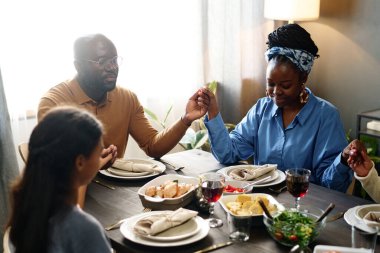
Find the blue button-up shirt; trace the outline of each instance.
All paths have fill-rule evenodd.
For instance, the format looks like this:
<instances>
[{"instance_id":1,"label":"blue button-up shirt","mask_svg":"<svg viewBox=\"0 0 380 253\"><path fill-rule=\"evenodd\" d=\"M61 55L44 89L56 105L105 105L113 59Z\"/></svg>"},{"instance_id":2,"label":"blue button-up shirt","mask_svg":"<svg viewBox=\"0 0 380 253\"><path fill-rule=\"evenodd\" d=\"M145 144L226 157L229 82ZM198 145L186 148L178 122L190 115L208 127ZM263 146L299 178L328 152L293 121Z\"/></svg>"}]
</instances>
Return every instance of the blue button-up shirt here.
<instances>
[{"instance_id":1,"label":"blue button-up shirt","mask_svg":"<svg viewBox=\"0 0 380 253\"><path fill-rule=\"evenodd\" d=\"M277 164L279 169L284 171L288 168L306 168L311 170L310 182L343 192L347 190L352 178L353 172L349 167L341 163L341 152L348 145L338 111L331 103L313 95L308 88L309 97L308 101L290 124L284 129L281 109L270 98L262 98L254 105L243 119L229 135L220 114L211 120L206 119L205 123L208 130L213 154L218 161L224 164L231 164L243 159L253 156L254 164Z\"/></svg>"}]
</instances>

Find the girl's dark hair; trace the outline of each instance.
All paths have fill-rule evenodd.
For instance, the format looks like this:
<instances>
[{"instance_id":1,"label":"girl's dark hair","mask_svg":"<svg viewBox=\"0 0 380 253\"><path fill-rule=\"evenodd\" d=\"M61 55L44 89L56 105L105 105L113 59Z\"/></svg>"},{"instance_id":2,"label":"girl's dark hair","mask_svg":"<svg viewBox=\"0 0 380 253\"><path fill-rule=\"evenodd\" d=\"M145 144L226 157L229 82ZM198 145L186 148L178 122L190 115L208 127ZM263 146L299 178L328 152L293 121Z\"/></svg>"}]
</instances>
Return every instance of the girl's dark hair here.
<instances>
[{"instance_id":1,"label":"girl's dark hair","mask_svg":"<svg viewBox=\"0 0 380 253\"><path fill-rule=\"evenodd\" d=\"M293 49L299 49L307 51L315 57L319 57L318 52L318 48L315 44L310 35L306 30L297 24L289 24L282 26L277 29L268 35L268 40L266 43L269 49L273 47L285 47Z\"/></svg>"},{"instance_id":2,"label":"girl's dark hair","mask_svg":"<svg viewBox=\"0 0 380 253\"><path fill-rule=\"evenodd\" d=\"M46 253L50 244L49 232L49 219L67 206L67 201L73 192L73 177L75 169L75 161L78 155L89 157L99 143L102 133L102 127L100 122L87 112L71 107L53 108L33 130L29 142L29 153L23 175L13 186L11 195L12 211L8 224L11 228L10 239L16 249L16 253L35 252Z\"/></svg>"}]
</instances>

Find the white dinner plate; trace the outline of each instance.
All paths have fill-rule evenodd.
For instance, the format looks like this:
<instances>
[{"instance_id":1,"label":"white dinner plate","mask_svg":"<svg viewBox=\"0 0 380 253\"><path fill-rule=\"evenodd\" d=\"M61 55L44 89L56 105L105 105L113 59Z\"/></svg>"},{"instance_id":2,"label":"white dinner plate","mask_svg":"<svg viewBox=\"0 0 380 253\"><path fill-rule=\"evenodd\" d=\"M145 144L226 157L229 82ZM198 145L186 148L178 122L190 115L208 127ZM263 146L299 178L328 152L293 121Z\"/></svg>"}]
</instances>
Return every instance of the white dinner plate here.
<instances>
[{"instance_id":1,"label":"white dinner plate","mask_svg":"<svg viewBox=\"0 0 380 253\"><path fill-rule=\"evenodd\" d=\"M349 209L345 212L344 217L345 220L349 225L358 227L361 229L366 231L367 226L360 218L359 220L356 216L356 213L357 209L362 208L363 206L363 205L359 205L360 206L356 206ZM380 235L380 232L377 234ZM369 205L364 205L364 206L367 206Z\"/></svg>"},{"instance_id":2,"label":"white dinner plate","mask_svg":"<svg viewBox=\"0 0 380 253\"><path fill-rule=\"evenodd\" d=\"M208 222L197 215L194 219L197 224L199 228L198 232L193 235L176 240L165 241L153 240L142 237L136 234L133 229L136 222L147 215L151 215L153 213L157 213L168 212L166 211L151 211L153 212L139 214L129 218L121 225L120 230L123 236L127 239L133 242L144 245L148 246L159 247L170 247L186 245L200 240L207 236L210 228Z\"/></svg>"},{"instance_id":3,"label":"white dinner plate","mask_svg":"<svg viewBox=\"0 0 380 253\"><path fill-rule=\"evenodd\" d=\"M158 234L153 236L151 235L146 235L138 234L138 236L142 237L149 240L160 241L164 242L181 240L187 238L196 234L200 231L201 225L199 221L195 217L178 226L169 229ZM167 211L162 211L164 212L150 212L145 214L147 215L142 215L139 220L136 221L134 225L140 220L152 215L157 215Z\"/></svg>"},{"instance_id":4,"label":"white dinner plate","mask_svg":"<svg viewBox=\"0 0 380 253\"><path fill-rule=\"evenodd\" d=\"M369 249L359 248L343 247L339 246L323 245L316 245L318 246L314 247L313 253L322 253L331 252L350 253L371 253L371 250Z\"/></svg>"},{"instance_id":5,"label":"white dinner plate","mask_svg":"<svg viewBox=\"0 0 380 253\"><path fill-rule=\"evenodd\" d=\"M261 183L254 185L253 184L253 188L257 188L270 186L278 184L284 181L286 177L284 172L283 172L280 170L275 170L271 172L263 175L259 177L254 180L248 181L243 181L246 182L252 183L256 180L260 180L260 179L270 175L272 177L271 178ZM229 173L231 170L236 168L236 166L231 166L220 169L216 172L219 173L225 176L226 178L226 180L234 180L233 178L229 176Z\"/></svg>"},{"instance_id":6,"label":"white dinner plate","mask_svg":"<svg viewBox=\"0 0 380 253\"><path fill-rule=\"evenodd\" d=\"M166 167L164 164L158 161L151 159L124 159L128 161L135 162L149 164L153 164L158 166L158 171L152 173L146 174L146 172L136 173L131 173L131 176L122 176L116 175L111 173L106 170L100 170L99 173L105 176L112 178L114 178L126 180L138 180L147 178L154 177L161 174L165 171Z\"/></svg>"}]
</instances>

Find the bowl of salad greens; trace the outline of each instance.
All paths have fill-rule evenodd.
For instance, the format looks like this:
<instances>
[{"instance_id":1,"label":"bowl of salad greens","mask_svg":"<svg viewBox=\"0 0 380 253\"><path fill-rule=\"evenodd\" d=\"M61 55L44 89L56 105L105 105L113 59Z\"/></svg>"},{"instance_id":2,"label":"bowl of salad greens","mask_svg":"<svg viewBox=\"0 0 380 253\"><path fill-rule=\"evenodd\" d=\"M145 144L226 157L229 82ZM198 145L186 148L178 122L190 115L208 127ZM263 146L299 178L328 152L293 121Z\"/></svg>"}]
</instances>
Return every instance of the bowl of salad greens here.
<instances>
[{"instance_id":1,"label":"bowl of salad greens","mask_svg":"<svg viewBox=\"0 0 380 253\"><path fill-rule=\"evenodd\" d=\"M264 223L268 232L274 240L286 246L293 246L298 244L302 248L306 247L317 238L321 231L325 226L326 218L319 222L315 222L324 211L318 208L302 206L302 204L298 210L287 206L282 210L272 214L273 219L267 217L264 212L263 219Z\"/></svg>"}]
</instances>

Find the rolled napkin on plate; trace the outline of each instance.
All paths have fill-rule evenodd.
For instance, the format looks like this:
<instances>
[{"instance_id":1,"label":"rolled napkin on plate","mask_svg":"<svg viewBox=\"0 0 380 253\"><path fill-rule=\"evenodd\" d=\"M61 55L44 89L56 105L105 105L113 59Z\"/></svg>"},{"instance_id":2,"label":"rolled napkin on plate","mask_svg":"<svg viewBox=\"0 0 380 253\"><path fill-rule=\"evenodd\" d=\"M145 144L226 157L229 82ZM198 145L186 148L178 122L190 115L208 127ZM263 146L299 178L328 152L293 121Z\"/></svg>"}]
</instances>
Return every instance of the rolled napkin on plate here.
<instances>
[{"instance_id":1,"label":"rolled napkin on plate","mask_svg":"<svg viewBox=\"0 0 380 253\"><path fill-rule=\"evenodd\" d=\"M380 230L380 212L378 211L370 211L363 217L363 221L369 226L374 227L378 227Z\"/></svg>"},{"instance_id":2,"label":"rolled napkin on plate","mask_svg":"<svg viewBox=\"0 0 380 253\"><path fill-rule=\"evenodd\" d=\"M257 178L263 175L271 172L277 169L277 165L275 164L267 164L263 165L247 165L239 167L234 169L229 172L229 176L231 177L235 180L245 181L249 181Z\"/></svg>"},{"instance_id":3,"label":"rolled napkin on plate","mask_svg":"<svg viewBox=\"0 0 380 253\"><path fill-rule=\"evenodd\" d=\"M147 216L140 220L135 224L134 229L135 233L145 236L149 236L155 235L168 229L182 224L194 217L197 216L198 212L182 208L180 208L175 211L171 212L170 211L160 214Z\"/></svg>"},{"instance_id":4,"label":"rolled napkin on plate","mask_svg":"<svg viewBox=\"0 0 380 253\"><path fill-rule=\"evenodd\" d=\"M121 176L133 176L133 173L138 173L138 175L147 175L159 171L158 166L154 164L143 163L141 162L136 162L120 159L116 159L112 166L111 167L107 169L107 171L113 174Z\"/></svg>"}]
</instances>

